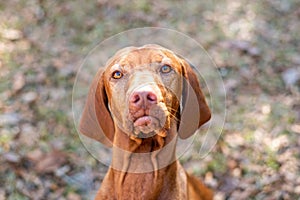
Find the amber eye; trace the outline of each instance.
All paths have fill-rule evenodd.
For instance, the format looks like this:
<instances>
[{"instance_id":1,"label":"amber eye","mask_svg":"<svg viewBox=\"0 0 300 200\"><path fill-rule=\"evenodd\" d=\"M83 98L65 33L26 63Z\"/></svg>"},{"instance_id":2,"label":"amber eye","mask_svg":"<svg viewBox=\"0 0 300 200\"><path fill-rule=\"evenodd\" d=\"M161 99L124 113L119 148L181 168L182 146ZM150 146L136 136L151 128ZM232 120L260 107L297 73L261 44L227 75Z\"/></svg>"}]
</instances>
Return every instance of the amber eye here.
<instances>
[{"instance_id":1,"label":"amber eye","mask_svg":"<svg viewBox=\"0 0 300 200\"><path fill-rule=\"evenodd\" d=\"M122 72L117 70L118 71L114 71L112 75L112 78L117 79L118 79L122 78L123 74Z\"/></svg>"},{"instance_id":2,"label":"amber eye","mask_svg":"<svg viewBox=\"0 0 300 200\"><path fill-rule=\"evenodd\" d=\"M168 73L172 70L170 66L168 65L163 65L161 68L161 72L164 73Z\"/></svg>"}]
</instances>

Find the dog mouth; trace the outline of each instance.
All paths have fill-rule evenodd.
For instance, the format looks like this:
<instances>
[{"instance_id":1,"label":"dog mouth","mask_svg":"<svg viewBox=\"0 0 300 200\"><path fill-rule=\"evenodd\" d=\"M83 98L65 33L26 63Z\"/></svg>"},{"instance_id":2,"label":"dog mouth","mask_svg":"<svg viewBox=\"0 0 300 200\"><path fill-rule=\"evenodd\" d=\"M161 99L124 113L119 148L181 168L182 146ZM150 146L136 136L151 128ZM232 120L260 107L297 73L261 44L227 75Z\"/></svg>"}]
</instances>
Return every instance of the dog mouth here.
<instances>
[{"instance_id":1,"label":"dog mouth","mask_svg":"<svg viewBox=\"0 0 300 200\"><path fill-rule=\"evenodd\" d=\"M133 121L133 123L134 127L143 126L149 126L153 121L153 117L146 115L145 116L139 117Z\"/></svg>"},{"instance_id":2,"label":"dog mouth","mask_svg":"<svg viewBox=\"0 0 300 200\"><path fill-rule=\"evenodd\" d=\"M149 135L147 136L153 135L161 128L160 123L158 119L152 116L147 115L136 118L133 122L134 134L138 136L145 135Z\"/></svg>"},{"instance_id":3,"label":"dog mouth","mask_svg":"<svg viewBox=\"0 0 300 200\"><path fill-rule=\"evenodd\" d=\"M164 103L160 103L158 104L153 105L149 108L129 109L126 122L129 131L128 132L139 138L146 138L151 137L157 134L162 134L163 130L168 129L169 125L169 113Z\"/></svg>"}]
</instances>

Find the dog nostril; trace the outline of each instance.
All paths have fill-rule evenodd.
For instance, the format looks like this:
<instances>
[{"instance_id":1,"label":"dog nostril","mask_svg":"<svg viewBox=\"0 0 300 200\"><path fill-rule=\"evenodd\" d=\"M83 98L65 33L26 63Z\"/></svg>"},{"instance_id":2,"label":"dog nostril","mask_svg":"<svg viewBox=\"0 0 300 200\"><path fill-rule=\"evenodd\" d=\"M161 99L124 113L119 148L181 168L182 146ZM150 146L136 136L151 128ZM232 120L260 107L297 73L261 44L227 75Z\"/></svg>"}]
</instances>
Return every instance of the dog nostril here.
<instances>
[{"instance_id":1,"label":"dog nostril","mask_svg":"<svg viewBox=\"0 0 300 200\"><path fill-rule=\"evenodd\" d=\"M157 96L153 93L148 93L147 96L147 100L154 103L157 101Z\"/></svg>"},{"instance_id":2,"label":"dog nostril","mask_svg":"<svg viewBox=\"0 0 300 200\"><path fill-rule=\"evenodd\" d=\"M141 99L139 94L134 94L132 97L131 102L134 103L138 103L140 100Z\"/></svg>"}]
</instances>

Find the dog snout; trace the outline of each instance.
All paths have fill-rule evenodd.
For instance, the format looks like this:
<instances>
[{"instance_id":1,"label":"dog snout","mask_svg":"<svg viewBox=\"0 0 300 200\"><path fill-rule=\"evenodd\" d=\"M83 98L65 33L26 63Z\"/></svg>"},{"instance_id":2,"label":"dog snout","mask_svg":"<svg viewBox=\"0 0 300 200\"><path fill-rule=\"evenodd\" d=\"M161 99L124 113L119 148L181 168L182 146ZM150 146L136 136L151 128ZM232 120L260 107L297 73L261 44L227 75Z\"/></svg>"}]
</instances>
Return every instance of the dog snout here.
<instances>
[{"instance_id":1,"label":"dog snout","mask_svg":"<svg viewBox=\"0 0 300 200\"><path fill-rule=\"evenodd\" d=\"M153 89L150 88L152 87L146 86L144 87L142 87L132 93L129 100L130 104L131 107L140 108L147 108L151 106L152 105L157 104L158 98Z\"/></svg>"}]
</instances>

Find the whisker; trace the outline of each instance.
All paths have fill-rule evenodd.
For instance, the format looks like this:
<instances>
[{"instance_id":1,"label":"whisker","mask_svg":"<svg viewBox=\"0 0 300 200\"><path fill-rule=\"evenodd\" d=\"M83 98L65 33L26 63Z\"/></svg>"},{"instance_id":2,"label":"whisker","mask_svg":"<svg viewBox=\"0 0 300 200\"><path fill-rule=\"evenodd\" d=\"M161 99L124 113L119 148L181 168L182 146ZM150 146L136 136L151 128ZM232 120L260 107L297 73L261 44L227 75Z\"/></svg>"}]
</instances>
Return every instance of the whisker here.
<instances>
[{"instance_id":1,"label":"whisker","mask_svg":"<svg viewBox=\"0 0 300 200\"><path fill-rule=\"evenodd\" d=\"M180 122L180 121L175 115L171 114L170 115L176 122Z\"/></svg>"},{"instance_id":2,"label":"whisker","mask_svg":"<svg viewBox=\"0 0 300 200\"><path fill-rule=\"evenodd\" d=\"M169 106L167 106L167 109L171 111L177 112L177 109L175 109Z\"/></svg>"},{"instance_id":3,"label":"whisker","mask_svg":"<svg viewBox=\"0 0 300 200\"><path fill-rule=\"evenodd\" d=\"M171 107L167 106L168 111L169 111L169 115L174 119L175 119L176 122L179 122L180 120L176 115L171 112L170 111L174 111L175 114L177 111L177 110Z\"/></svg>"}]
</instances>

